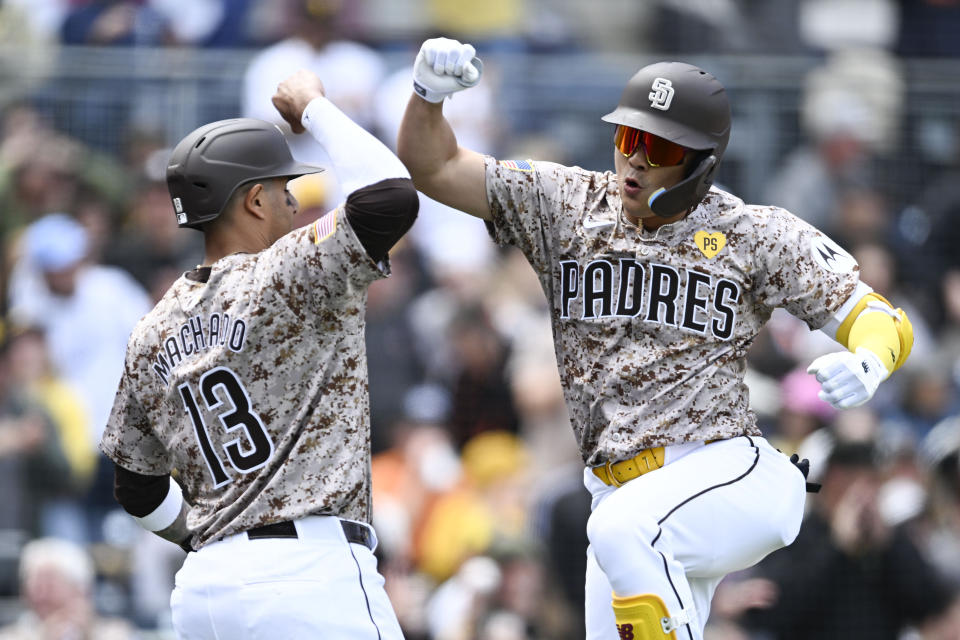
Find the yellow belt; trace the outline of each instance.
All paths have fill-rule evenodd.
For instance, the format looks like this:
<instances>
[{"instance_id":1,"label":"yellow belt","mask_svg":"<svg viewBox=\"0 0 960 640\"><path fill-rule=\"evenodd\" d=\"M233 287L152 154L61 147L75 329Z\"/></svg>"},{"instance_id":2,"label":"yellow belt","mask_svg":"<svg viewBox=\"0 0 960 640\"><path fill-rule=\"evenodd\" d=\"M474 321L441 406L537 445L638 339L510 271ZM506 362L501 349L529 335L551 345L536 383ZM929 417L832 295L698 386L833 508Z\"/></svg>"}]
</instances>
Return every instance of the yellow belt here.
<instances>
[{"instance_id":1,"label":"yellow belt","mask_svg":"<svg viewBox=\"0 0 960 640\"><path fill-rule=\"evenodd\" d=\"M618 487L631 480L662 467L665 461L665 449L662 445L642 450L634 457L617 462L608 461L605 465L592 468L592 472L603 482L610 486ZM705 445L716 441L715 439L705 441Z\"/></svg>"}]
</instances>

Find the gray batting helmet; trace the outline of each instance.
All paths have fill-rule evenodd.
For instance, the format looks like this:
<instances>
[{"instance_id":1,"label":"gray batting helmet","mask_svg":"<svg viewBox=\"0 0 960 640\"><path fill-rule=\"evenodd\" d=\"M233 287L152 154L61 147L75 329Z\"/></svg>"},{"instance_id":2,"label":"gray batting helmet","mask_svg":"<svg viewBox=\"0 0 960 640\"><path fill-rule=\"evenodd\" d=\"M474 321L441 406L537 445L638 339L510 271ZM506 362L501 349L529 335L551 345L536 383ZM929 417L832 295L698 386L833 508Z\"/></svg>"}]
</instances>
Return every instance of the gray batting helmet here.
<instances>
[{"instance_id":1,"label":"gray batting helmet","mask_svg":"<svg viewBox=\"0 0 960 640\"><path fill-rule=\"evenodd\" d=\"M729 137L731 120L729 103L724 88L714 76L696 66L679 62L660 62L643 67L629 81L615 110L602 117L604 121L640 129L700 152L689 174L678 184L651 197L650 206L654 213L661 216L670 216L695 206L703 199L712 184L714 173L725 151Z\"/></svg>"},{"instance_id":2,"label":"gray batting helmet","mask_svg":"<svg viewBox=\"0 0 960 640\"><path fill-rule=\"evenodd\" d=\"M167 166L167 183L179 227L197 227L218 217L236 189L243 184L254 180L283 177L292 177L323 171L322 167L298 162L294 160L283 134L276 125L258 119L240 118L217 121L201 126L186 136L176 145Z\"/></svg>"}]
</instances>

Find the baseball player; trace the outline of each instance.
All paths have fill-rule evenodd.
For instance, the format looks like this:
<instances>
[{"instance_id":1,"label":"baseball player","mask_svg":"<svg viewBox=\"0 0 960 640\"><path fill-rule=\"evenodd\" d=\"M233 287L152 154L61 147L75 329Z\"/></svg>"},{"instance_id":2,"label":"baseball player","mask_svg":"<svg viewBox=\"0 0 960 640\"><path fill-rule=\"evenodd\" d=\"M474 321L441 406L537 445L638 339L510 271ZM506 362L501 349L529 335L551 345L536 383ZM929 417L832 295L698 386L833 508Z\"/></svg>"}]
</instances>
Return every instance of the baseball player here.
<instances>
[{"instance_id":1,"label":"baseball player","mask_svg":"<svg viewBox=\"0 0 960 640\"><path fill-rule=\"evenodd\" d=\"M320 79L303 70L281 83L272 101L296 132L306 130L328 152L347 201L309 226L292 230L299 205L286 188L289 178L322 170L293 160L280 128L254 118L225 120L201 126L181 140L170 157L167 180L178 225L203 231L206 251L204 264L182 275L136 327L129 341L125 368L101 448L116 464L116 499L145 528L192 551L177 574L171 601L175 631L181 639L274 638L399 639L402 635L373 556L377 538L370 524L370 465L367 373L364 340L364 310L368 285L389 273L388 250L414 222L419 200L404 165L384 146L325 99Z\"/></svg>"},{"instance_id":2,"label":"baseball player","mask_svg":"<svg viewBox=\"0 0 960 640\"><path fill-rule=\"evenodd\" d=\"M630 79L617 107L602 119L612 124L615 172L597 172L531 160L500 161L460 147L441 110L445 97L478 83L483 72L472 46L441 38L425 41L414 64L414 89L399 133L398 150L418 189L437 200L484 219L497 242L518 247L535 269L550 306L556 354L572 424L585 464L584 481L592 496L586 588L586 636L591 639L701 638L714 589L725 574L747 567L796 538L804 511L806 461L791 461L761 438L744 383L745 356L755 336L776 307L784 308L847 348L816 359L809 368L822 385L821 397L839 409L863 404L907 357L913 340L909 320L859 279L855 259L825 235L783 209L750 205L711 184L730 135L730 110L723 86L710 74L691 65L668 61L644 67Z\"/></svg>"}]
</instances>

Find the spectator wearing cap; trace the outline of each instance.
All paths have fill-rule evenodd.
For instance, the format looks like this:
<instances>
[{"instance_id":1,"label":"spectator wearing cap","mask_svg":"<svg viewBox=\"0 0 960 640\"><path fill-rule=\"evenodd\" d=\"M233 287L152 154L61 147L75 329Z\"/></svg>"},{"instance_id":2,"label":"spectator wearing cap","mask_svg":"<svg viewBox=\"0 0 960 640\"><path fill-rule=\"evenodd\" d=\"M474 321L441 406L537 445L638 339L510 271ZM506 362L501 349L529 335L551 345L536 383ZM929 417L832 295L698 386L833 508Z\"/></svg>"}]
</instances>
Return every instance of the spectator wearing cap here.
<instances>
[{"instance_id":1,"label":"spectator wearing cap","mask_svg":"<svg viewBox=\"0 0 960 640\"><path fill-rule=\"evenodd\" d=\"M86 231L77 221L65 214L51 214L36 221L26 229L19 243L19 256L11 274L9 290L9 310L16 323L39 328L45 334L52 364L61 377L79 393L88 410L89 445L94 452L112 406L114 391L121 377L127 340L134 325L150 308L150 299L142 287L126 272L118 268L88 263L86 259L88 244ZM107 466L103 482L94 481L95 506L112 507L112 465Z\"/></svg>"}]
</instances>

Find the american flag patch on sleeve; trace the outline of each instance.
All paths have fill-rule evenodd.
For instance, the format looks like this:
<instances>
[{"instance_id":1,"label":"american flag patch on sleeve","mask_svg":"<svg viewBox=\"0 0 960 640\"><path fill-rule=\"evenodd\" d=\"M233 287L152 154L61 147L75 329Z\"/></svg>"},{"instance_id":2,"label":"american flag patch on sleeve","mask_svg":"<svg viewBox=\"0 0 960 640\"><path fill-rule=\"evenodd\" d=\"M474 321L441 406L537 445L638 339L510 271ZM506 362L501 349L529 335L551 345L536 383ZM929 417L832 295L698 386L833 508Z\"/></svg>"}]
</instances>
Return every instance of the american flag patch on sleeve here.
<instances>
[{"instance_id":1,"label":"american flag patch on sleeve","mask_svg":"<svg viewBox=\"0 0 960 640\"><path fill-rule=\"evenodd\" d=\"M319 244L333 234L336 229L336 222L337 208L320 218L314 222L314 243Z\"/></svg>"},{"instance_id":2,"label":"american flag patch on sleeve","mask_svg":"<svg viewBox=\"0 0 960 640\"><path fill-rule=\"evenodd\" d=\"M520 171L533 172L533 165L528 161L522 160L500 160L499 164L509 169Z\"/></svg>"}]
</instances>

